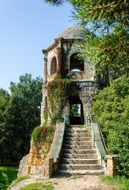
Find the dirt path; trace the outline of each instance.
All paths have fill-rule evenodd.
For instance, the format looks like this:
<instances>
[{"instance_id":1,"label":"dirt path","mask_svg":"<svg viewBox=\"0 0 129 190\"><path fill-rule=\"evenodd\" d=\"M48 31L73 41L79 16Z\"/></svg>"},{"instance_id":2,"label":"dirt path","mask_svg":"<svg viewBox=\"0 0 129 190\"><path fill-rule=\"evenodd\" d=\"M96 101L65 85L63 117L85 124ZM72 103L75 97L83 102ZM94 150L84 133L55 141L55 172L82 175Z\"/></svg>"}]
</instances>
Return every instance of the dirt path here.
<instances>
[{"instance_id":1,"label":"dirt path","mask_svg":"<svg viewBox=\"0 0 129 190\"><path fill-rule=\"evenodd\" d=\"M52 178L48 180L44 179L41 180L37 179L29 179L22 181L10 189L13 190L20 190L20 189L28 184L36 182L41 182L54 184L53 185L55 189L56 190L117 190L117 187L114 185L108 185L103 182L99 176L84 176L80 177L64 177Z\"/></svg>"}]
</instances>

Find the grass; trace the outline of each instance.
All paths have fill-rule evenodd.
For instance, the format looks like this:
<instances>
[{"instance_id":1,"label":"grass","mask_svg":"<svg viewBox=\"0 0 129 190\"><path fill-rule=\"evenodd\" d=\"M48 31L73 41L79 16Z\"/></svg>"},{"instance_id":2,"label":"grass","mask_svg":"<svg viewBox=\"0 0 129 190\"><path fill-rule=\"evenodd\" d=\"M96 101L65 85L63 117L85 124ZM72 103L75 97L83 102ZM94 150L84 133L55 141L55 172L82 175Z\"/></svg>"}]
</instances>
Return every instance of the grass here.
<instances>
[{"instance_id":1,"label":"grass","mask_svg":"<svg viewBox=\"0 0 129 190\"><path fill-rule=\"evenodd\" d=\"M23 180L31 178L28 176L21 176L17 178L16 178L13 183L16 184Z\"/></svg>"},{"instance_id":2,"label":"grass","mask_svg":"<svg viewBox=\"0 0 129 190\"><path fill-rule=\"evenodd\" d=\"M20 189L23 190L54 190L53 186L49 184L37 183L32 183L34 184L30 184Z\"/></svg>"},{"instance_id":3,"label":"grass","mask_svg":"<svg viewBox=\"0 0 129 190\"><path fill-rule=\"evenodd\" d=\"M17 178L13 181L13 182L9 187L10 190L10 186L11 187L22 181L30 178L29 176L21 176Z\"/></svg>"},{"instance_id":4,"label":"grass","mask_svg":"<svg viewBox=\"0 0 129 190\"><path fill-rule=\"evenodd\" d=\"M124 177L114 176L116 177L104 176L103 175L102 180L109 184L117 184L118 186L118 190L129 190L129 179L128 179Z\"/></svg>"},{"instance_id":5,"label":"grass","mask_svg":"<svg viewBox=\"0 0 129 190\"><path fill-rule=\"evenodd\" d=\"M9 185L10 183L11 185L11 182L17 178L17 175L18 167L11 167L1 166L0 169L0 190L6 190Z\"/></svg>"}]
</instances>

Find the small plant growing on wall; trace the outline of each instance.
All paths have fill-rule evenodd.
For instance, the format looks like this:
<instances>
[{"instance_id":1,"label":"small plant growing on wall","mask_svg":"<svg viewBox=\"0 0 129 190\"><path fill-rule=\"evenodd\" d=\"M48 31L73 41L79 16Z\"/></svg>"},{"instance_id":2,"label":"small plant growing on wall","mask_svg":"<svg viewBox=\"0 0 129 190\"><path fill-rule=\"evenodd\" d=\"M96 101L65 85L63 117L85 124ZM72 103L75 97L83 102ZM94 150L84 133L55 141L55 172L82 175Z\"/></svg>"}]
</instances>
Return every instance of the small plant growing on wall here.
<instances>
[{"instance_id":1,"label":"small plant growing on wall","mask_svg":"<svg viewBox=\"0 0 129 190\"><path fill-rule=\"evenodd\" d=\"M50 126L52 127L48 126L39 126L41 127L36 127L32 133L31 138L33 144L36 145L36 144L44 142L51 143L53 138L54 132L54 127Z\"/></svg>"}]
</instances>

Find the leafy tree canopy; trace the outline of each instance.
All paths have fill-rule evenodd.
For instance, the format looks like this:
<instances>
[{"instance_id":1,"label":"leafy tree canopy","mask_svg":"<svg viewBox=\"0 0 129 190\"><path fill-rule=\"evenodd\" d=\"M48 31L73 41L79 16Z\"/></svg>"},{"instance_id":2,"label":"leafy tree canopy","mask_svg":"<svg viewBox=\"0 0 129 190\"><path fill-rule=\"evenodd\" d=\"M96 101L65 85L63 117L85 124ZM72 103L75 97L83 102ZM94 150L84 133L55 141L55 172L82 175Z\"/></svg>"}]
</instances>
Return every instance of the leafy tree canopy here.
<instances>
[{"instance_id":1,"label":"leafy tree canopy","mask_svg":"<svg viewBox=\"0 0 129 190\"><path fill-rule=\"evenodd\" d=\"M32 132L34 128L40 124L40 106L42 94L41 92L42 86L42 79L37 77L36 79L33 79L31 74L25 74L25 75L19 77L19 81L20 82L16 83L11 82L10 88L11 92L10 98L7 105L6 105L3 117L3 119L0 125L0 148L1 152L0 157L0 162L3 164L7 164L11 162L17 162L21 159L23 155L27 154L29 150L30 137ZM0 110L1 112L1 108L0 106Z\"/></svg>"}]
</instances>

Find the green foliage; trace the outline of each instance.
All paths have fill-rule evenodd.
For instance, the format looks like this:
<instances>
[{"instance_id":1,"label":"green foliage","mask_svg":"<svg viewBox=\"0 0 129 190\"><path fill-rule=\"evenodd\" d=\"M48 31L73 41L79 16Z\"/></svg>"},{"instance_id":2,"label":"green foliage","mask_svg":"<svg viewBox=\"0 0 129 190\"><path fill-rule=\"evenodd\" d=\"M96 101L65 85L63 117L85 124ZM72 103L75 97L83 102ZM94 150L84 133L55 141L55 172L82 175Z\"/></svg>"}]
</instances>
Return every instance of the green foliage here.
<instances>
[{"instance_id":1,"label":"green foliage","mask_svg":"<svg viewBox=\"0 0 129 190\"><path fill-rule=\"evenodd\" d=\"M121 190L128 190L129 188L129 179L128 179L124 177L114 176L116 177L104 176L103 175L102 180L109 184L115 184L119 187L116 189Z\"/></svg>"},{"instance_id":2,"label":"green foliage","mask_svg":"<svg viewBox=\"0 0 129 190\"><path fill-rule=\"evenodd\" d=\"M1 175L2 179L2 183L0 183L0 189L3 190L7 188L9 183L9 180L7 174L3 173Z\"/></svg>"},{"instance_id":3,"label":"green foliage","mask_svg":"<svg viewBox=\"0 0 129 190\"><path fill-rule=\"evenodd\" d=\"M129 176L128 172L129 170L129 162L128 164L129 156L129 148L128 150L129 144L129 77L125 76L123 76L116 80L115 80L111 86L106 88L99 93L95 98L94 104L93 109L94 107L95 116L97 120L101 127L105 137L109 152L112 153L117 154L119 157L118 168L118 172L120 175Z\"/></svg>"},{"instance_id":4,"label":"green foliage","mask_svg":"<svg viewBox=\"0 0 129 190\"><path fill-rule=\"evenodd\" d=\"M0 189L2 190L6 190L9 185L17 176L17 169L18 171L17 167L0 167Z\"/></svg>"},{"instance_id":5,"label":"green foliage","mask_svg":"<svg viewBox=\"0 0 129 190\"><path fill-rule=\"evenodd\" d=\"M10 97L8 93L8 92L3 89L0 89L0 125L1 125L4 119L4 114L6 110L6 108L9 102Z\"/></svg>"},{"instance_id":6,"label":"green foliage","mask_svg":"<svg viewBox=\"0 0 129 190\"><path fill-rule=\"evenodd\" d=\"M28 153L29 149L30 141L30 137L33 130L36 126L40 124L40 106L42 95L41 91L42 87L42 79L38 78L34 79L32 78L31 74L26 74L22 76L20 76L19 81L17 84L12 82L10 87L11 93L9 99L7 94L7 101L5 101L5 108L4 106L0 107L0 114L2 111L2 120L0 123L0 161L1 165L6 165L12 163L17 163L24 155Z\"/></svg>"},{"instance_id":7,"label":"green foliage","mask_svg":"<svg viewBox=\"0 0 129 190\"><path fill-rule=\"evenodd\" d=\"M40 126L42 127L36 127L33 132L31 136L32 143L35 144L42 143L43 142L47 143L51 143L53 138L54 132L54 127L44 126Z\"/></svg>"},{"instance_id":8,"label":"green foliage","mask_svg":"<svg viewBox=\"0 0 129 190\"><path fill-rule=\"evenodd\" d=\"M101 75L100 76L104 73L107 67L110 75L110 81L119 77L123 75L124 74L128 75L129 71L129 44L129 36L128 31L127 29L123 29L121 25L117 25L119 26L114 26L114 28L112 28L112 32L111 32L106 35L100 36L102 35L96 36L91 33L87 34L84 39L82 43L80 43L78 48L80 49L80 57L86 58L89 62L95 66L96 71L97 75Z\"/></svg>"},{"instance_id":9,"label":"green foliage","mask_svg":"<svg viewBox=\"0 0 129 190\"><path fill-rule=\"evenodd\" d=\"M92 22L96 22L100 20L103 21L103 25L106 22L108 25L113 23L116 22L122 22L123 24L127 24L128 20L129 10L129 2L127 1L120 0L120 1L101 0L100 1L96 0L70 0L71 3L75 6L77 13L77 18L84 22L85 23ZM95 23L98 24L102 24L100 23Z\"/></svg>"},{"instance_id":10,"label":"green foliage","mask_svg":"<svg viewBox=\"0 0 129 190\"><path fill-rule=\"evenodd\" d=\"M30 184L25 186L26 187L21 188L21 190L42 190L40 189L45 190L54 190L53 186L49 184L46 184L37 182L37 183Z\"/></svg>"},{"instance_id":11,"label":"green foliage","mask_svg":"<svg viewBox=\"0 0 129 190\"><path fill-rule=\"evenodd\" d=\"M47 110L52 122L61 121L63 120L62 115L63 109L65 105L66 101L66 98L69 93L69 88L70 82L69 80L65 78L60 78L62 77L58 75L58 76L55 77L53 81L49 83L47 88L48 92L48 99L49 99L48 101L50 102L50 106L49 110Z\"/></svg>"},{"instance_id":12,"label":"green foliage","mask_svg":"<svg viewBox=\"0 0 129 190\"><path fill-rule=\"evenodd\" d=\"M99 0L101 1L95 0L71 0L70 2L74 5L75 9L75 18L80 21L84 28L88 28L93 33L87 32L80 46L80 57L84 57L90 61L95 67L98 75L102 77L103 71L104 73L107 68L110 73L110 80L118 78L124 74L129 74L129 35L128 31L129 19L128 20L129 14L129 2L120 0L121 1Z\"/></svg>"}]
</instances>

